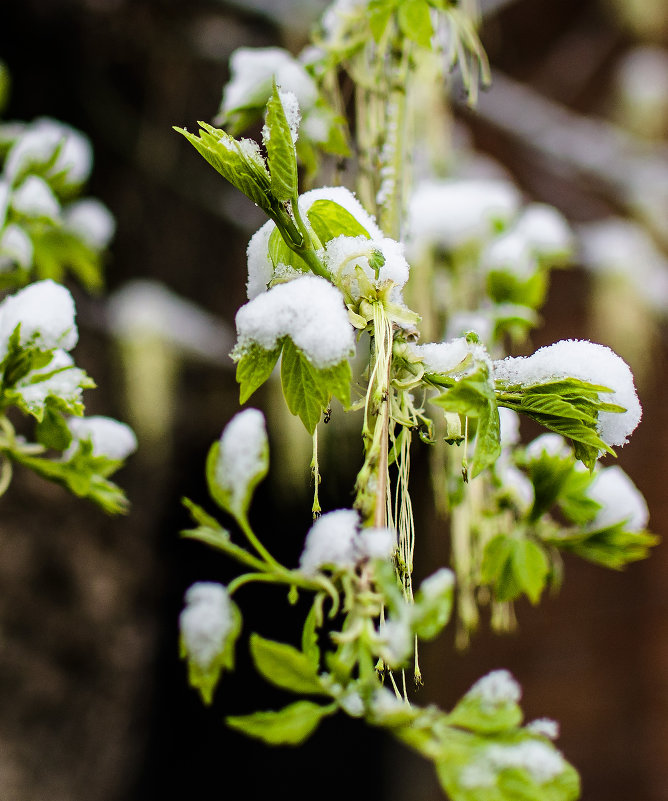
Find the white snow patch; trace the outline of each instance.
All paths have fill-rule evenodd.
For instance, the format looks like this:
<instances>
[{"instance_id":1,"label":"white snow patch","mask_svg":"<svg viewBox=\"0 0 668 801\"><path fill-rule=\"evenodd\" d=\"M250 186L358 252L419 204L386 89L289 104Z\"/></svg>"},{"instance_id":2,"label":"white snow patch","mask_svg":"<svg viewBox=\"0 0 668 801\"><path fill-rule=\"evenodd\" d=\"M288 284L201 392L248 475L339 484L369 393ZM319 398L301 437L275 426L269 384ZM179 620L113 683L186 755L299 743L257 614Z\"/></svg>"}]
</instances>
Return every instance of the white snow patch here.
<instances>
[{"instance_id":1,"label":"white snow patch","mask_svg":"<svg viewBox=\"0 0 668 801\"><path fill-rule=\"evenodd\" d=\"M269 239L276 227L273 221L269 220L250 239L247 250L247 263L248 269L247 292L248 299L252 300L259 295L267 291L267 285L271 281L273 270L273 265L268 253Z\"/></svg>"},{"instance_id":2,"label":"white snow patch","mask_svg":"<svg viewBox=\"0 0 668 801\"><path fill-rule=\"evenodd\" d=\"M504 669L493 671L479 679L468 691L467 695L477 697L484 706L495 707L508 704L518 703L522 694L521 688L510 672Z\"/></svg>"},{"instance_id":3,"label":"white snow patch","mask_svg":"<svg viewBox=\"0 0 668 801\"><path fill-rule=\"evenodd\" d=\"M559 726L558 722L548 718L538 718L528 723L525 728L533 734L539 735L551 740L556 740L559 736Z\"/></svg>"},{"instance_id":4,"label":"white snow patch","mask_svg":"<svg viewBox=\"0 0 668 801\"><path fill-rule=\"evenodd\" d=\"M107 247L113 237L116 227L114 217L106 206L98 200L92 198L88 198L73 203L67 206L64 211L64 224L67 229L82 239L88 246L97 251L101 250Z\"/></svg>"},{"instance_id":5,"label":"white snow patch","mask_svg":"<svg viewBox=\"0 0 668 801\"><path fill-rule=\"evenodd\" d=\"M301 64L290 53L280 48L270 47L268 48L240 48L234 51L230 59L230 68L231 78L225 87L220 112L225 115L237 109L253 107L264 104L272 93L272 79L285 91L293 92L303 110L310 108L316 103L318 95L316 84Z\"/></svg>"},{"instance_id":6,"label":"white snow patch","mask_svg":"<svg viewBox=\"0 0 668 801\"><path fill-rule=\"evenodd\" d=\"M371 239L384 239L383 235L374 218L366 211L353 192L342 186L334 187L320 187L303 193L299 198L299 205L300 211L304 216L309 208L318 200L330 200L341 206L351 214L367 232Z\"/></svg>"},{"instance_id":7,"label":"white snow patch","mask_svg":"<svg viewBox=\"0 0 668 801\"><path fill-rule=\"evenodd\" d=\"M84 371L74 366L74 362L71 356L64 350L56 350L50 362L42 369L30 372L17 381L14 388L28 407L33 411L43 409L48 397L55 397L63 399L70 403L80 402L86 375ZM57 370L52 376L48 374Z\"/></svg>"},{"instance_id":8,"label":"white snow patch","mask_svg":"<svg viewBox=\"0 0 668 801\"><path fill-rule=\"evenodd\" d=\"M19 213L29 217L45 218L54 221L58 219L60 212L60 204L50 187L42 178L35 175L29 175L12 194L11 201L12 208Z\"/></svg>"},{"instance_id":9,"label":"white snow patch","mask_svg":"<svg viewBox=\"0 0 668 801\"><path fill-rule=\"evenodd\" d=\"M236 316L236 324L238 336L238 348L240 352L255 343L267 350L273 349L280 338L288 336L314 366L323 369L337 365L354 352L354 337L341 293L325 279L316 276L306 275L288 283L277 285L267 292L259 295L239 309Z\"/></svg>"},{"instance_id":10,"label":"white snow patch","mask_svg":"<svg viewBox=\"0 0 668 801\"><path fill-rule=\"evenodd\" d=\"M526 207L521 214L515 224L514 231L525 239L533 253L541 257L562 257L567 255L572 251L574 242L573 234L564 216L555 208L547 204L533 203Z\"/></svg>"},{"instance_id":11,"label":"white snow patch","mask_svg":"<svg viewBox=\"0 0 668 801\"><path fill-rule=\"evenodd\" d=\"M185 595L185 607L179 617L181 636L189 658L204 670L211 667L224 648L225 641L233 625L233 616L230 600L224 585L212 582L197 582L188 589Z\"/></svg>"},{"instance_id":12,"label":"white snow patch","mask_svg":"<svg viewBox=\"0 0 668 801\"><path fill-rule=\"evenodd\" d=\"M484 362L491 371L492 363L486 350L481 344L469 342L464 336L447 342L435 343L428 343L421 345L411 345L410 348L415 355L422 358L426 372L444 374L457 370L457 372L466 372L477 362Z\"/></svg>"},{"instance_id":13,"label":"white snow patch","mask_svg":"<svg viewBox=\"0 0 668 801\"><path fill-rule=\"evenodd\" d=\"M569 377L609 388L614 391L601 394L604 401L619 405L627 410L623 413L600 412L597 429L600 436L608 445L624 445L639 423L641 416L641 407L636 393L632 374L627 364L609 348L583 340L563 340L542 348L529 357L508 357L494 363L494 375L496 380L510 386L529 386Z\"/></svg>"},{"instance_id":14,"label":"white snow patch","mask_svg":"<svg viewBox=\"0 0 668 801\"><path fill-rule=\"evenodd\" d=\"M32 284L5 299L0 305L0 358L6 354L9 337L20 322L20 341L22 345L32 344L42 350L51 350L57 348L70 350L76 345L78 338L78 331L74 320L75 314L74 302L69 291L61 285L47 279Z\"/></svg>"},{"instance_id":15,"label":"white snow patch","mask_svg":"<svg viewBox=\"0 0 668 801\"><path fill-rule=\"evenodd\" d=\"M408 227L412 248L420 249L426 246L441 246L447 249L455 249L472 242L483 243L492 234L496 225L509 223L520 207L520 193L511 183L499 180L462 179L447 181L425 181L419 184L409 202Z\"/></svg>"},{"instance_id":16,"label":"white snow patch","mask_svg":"<svg viewBox=\"0 0 668 801\"><path fill-rule=\"evenodd\" d=\"M526 448L526 455L529 460L539 460L543 454L550 456L558 456L562 458L573 457L573 451L567 442L561 435L551 432L540 435L530 442Z\"/></svg>"},{"instance_id":17,"label":"white snow patch","mask_svg":"<svg viewBox=\"0 0 668 801\"><path fill-rule=\"evenodd\" d=\"M71 455L76 449L77 443L88 440L92 443L92 452L94 456L105 456L110 459L122 461L137 450L137 439L135 433L128 425L112 418L104 416L91 416L89 417L70 417L67 422L74 441L68 450Z\"/></svg>"},{"instance_id":18,"label":"white snow patch","mask_svg":"<svg viewBox=\"0 0 668 801\"><path fill-rule=\"evenodd\" d=\"M589 525L592 530L601 529L621 523L626 522L625 528L631 532L645 530L649 519L649 511L644 497L621 467L616 465L608 468L602 468L595 474L595 478L587 490L587 495L602 506L595 518Z\"/></svg>"},{"instance_id":19,"label":"white snow patch","mask_svg":"<svg viewBox=\"0 0 668 801\"><path fill-rule=\"evenodd\" d=\"M266 471L268 460L268 443L264 415L258 410L250 408L237 413L225 427L220 438L220 446L215 469L215 479L219 486L229 494L231 508L235 511L243 510L250 483Z\"/></svg>"},{"instance_id":20,"label":"white snow patch","mask_svg":"<svg viewBox=\"0 0 668 801\"><path fill-rule=\"evenodd\" d=\"M29 236L23 228L13 223L6 226L0 237L0 272L10 269L15 263L24 269L28 269L31 267L33 258L33 248L32 241Z\"/></svg>"},{"instance_id":21,"label":"white snow patch","mask_svg":"<svg viewBox=\"0 0 668 801\"><path fill-rule=\"evenodd\" d=\"M353 569L357 561L357 552L355 544L359 531L360 521L358 513L352 510L342 509L325 514L317 519L307 534L303 551L300 558L300 568L304 573L313 575L322 567L333 567L337 569Z\"/></svg>"}]
</instances>

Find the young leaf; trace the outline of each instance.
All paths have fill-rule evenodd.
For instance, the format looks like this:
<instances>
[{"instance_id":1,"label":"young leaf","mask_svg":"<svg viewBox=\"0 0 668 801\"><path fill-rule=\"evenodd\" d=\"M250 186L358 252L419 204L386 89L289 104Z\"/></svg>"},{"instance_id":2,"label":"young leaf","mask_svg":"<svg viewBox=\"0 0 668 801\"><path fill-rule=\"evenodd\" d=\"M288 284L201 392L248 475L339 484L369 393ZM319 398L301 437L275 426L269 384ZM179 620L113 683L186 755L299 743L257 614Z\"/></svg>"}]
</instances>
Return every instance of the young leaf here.
<instances>
[{"instance_id":1,"label":"young leaf","mask_svg":"<svg viewBox=\"0 0 668 801\"><path fill-rule=\"evenodd\" d=\"M407 38L421 46L429 49L431 46L431 39L434 33L430 15L429 7L426 0L403 0L398 7L398 22L400 30Z\"/></svg>"},{"instance_id":2,"label":"young leaf","mask_svg":"<svg viewBox=\"0 0 668 801\"><path fill-rule=\"evenodd\" d=\"M318 671L320 660L320 650L318 644L317 622L318 616L318 604L314 603L306 618L302 634L302 651L315 671Z\"/></svg>"},{"instance_id":3,"label":"young leaf","mask_svg":"<svg viewBox=\"0 0 668 801\"><path fill-rule=\"evenodd\" d=\"M184 129L174 128L177 132L181 133L220 174L261 208L270 216L274 214L271 191L271 179L255 143L248 139L236 140L221 129L217 129L203 122L199 122L200 128L199 136L190 133Z\"/></svg>"},{"instance_id":4,"label":"young leaf","mask_svg":"<svg viewBox=\"0 0 668 801\"><path fill-rule=\"evenodd\" d=\"M117 485L106 478L122 466L120 461L111 460L104 456L91 456L92 445L89 441L83 441L74 455L66 462L52 460L42 457L31 456L13 451L6 452L14 460L28 467L41 476L64 486L77 496L89 499L98 505L108 514L127 513L128 503L124 493Z\"/></svg>"},{"instance_id":5,"label":"young leaf","mask_svg":"<svg viewBox=\"0 0 668 801\"><path fill-rule=\"evenodd\" d=\"M256 634L252 634L250 641L250 648L254 663L258 671L270 682L283 689L302 694L326 694L317 675L317 668L306 654L287 644L264 639Z\"/></svg>"},{"instance_id":6,"label":"young leaf","mask_svg":"<svg viewBox=\"0 0 668 801\"><path fill-rule=\"evenodd\" d=\"M500 684L502 679L510 690L519 689L510 675L505 671L495 671L477 682L457 704L447 718L447 723L476 733L488 735L512 730L519 726L523 717L522 710L517 702L519 694L498 692L490 693L486 688L495 680Z\"/></svg>"},{"instance_id":7,"label":"young leaf","mask_svg":"<svg viewBox=\"0 0 668 801\"><path fill-rule=\"evenodd\" d=\"M46 406L43 420L38 422L35 428L35 435L38 442L48 448L61 451L66 450L72 441L72 435L62 414L51 406Z\"/></svg>"},{"instance_id":8,"label":"young leaf","mask_svg":"<svg viewBox=\"0 0 668 801\"><path fill-rule=\"evenodd\" d=\"M351 237L363 236L370 238L368 231L362 226L352 214L336 202L325 199L321 199L314 202L307 211L307 216L320 242L324 244L337 237L343 235Z\"/></svg>"},{"instance_id":9,"label":"young leaf","mask_svg":"<svg viewBox=\"0 0 668 801\"><path fill-rule=\"evenodd\" d=\"M528 539L522 539L515 542L512 557L513 570L518 584L519 584L533 605L537 604L546 582L549 571L549 562L544 552L539 545Z\"/></svg>"},{"instance_id":10,"label":"young leaf","mask_svg":"<svg viewBox=\"0 0 668 801\"><path fill-rule=\"evenodd\" d=\"M413 629L419 638L429 640L437 636L447 623L452 611L454 577L450 570L443 568L424 580L415 596L415 602L411 609L411 621Z\"/></svg>"},{"instance_id":11,"label":"young leaf","mask_svg":"<svg viewBox=\"0 0 668 801\"><path fill-rule=\"evenodd\" d=\"M283 393L290 411L301 418L309 433L313 433L323 411L328 407L331 397L335 395L346 407L350 402L350 384L353 377L349 362L345 360L331 368L319 369L313 366L289 338L286 338L282 353L281 374Z\"/></svg>"},{"instance_id":12,"label":"young leaf","mask_svg":"<svg viewBox=\"0 0 668 801\"><path fill-rule=\"evenodd\" d=\"M250 736L255 737L273 745L299 745L313 733L323 718L333 713L336 709L336 705L321 706L308 701L298 701L278 711L264 711L245 716L228 716L225 721L229 726Z\"/></svg>"},{"instance_id":13,"label":"young leaf","mask_svg":"<svg viewBox=\"0 0 668 801\"><path fill-rule=\"evenodd\" d=\"M266 350L257 344L253 344L245 350L238 360L236 372L236 379L240 386L240 404L245 403L255 391L267 381L275 366L281 352L281 344L272 350Z\"/></svg>"},{"instance_id":14,"label":"young leaf","mask_svg":"<svg viewBox=\"0 0 668 801\"><path fill-rule=\"evenodd\" d=\"M277 227L272 232L269 238L268 249L268 254L275 268L280 264L306 273L310 271L308 266L304 260L288 246L283 237L279 228Z\"/></svg>"},{"instance_id":15,"label":"young leaf","mask_svg":"<svg viewBox=\"0 0 668 801\"><path fill-rule=\"evenodd\" d=\"M264 144L267 150L267 159L271 177L271 189L275 198L280 201L287 201L297 197L298 191L298 177L296 152L289 123L276 85L274 84L272 95L267 105L267 114L265 127L263 131Z\"/></svg>"}]
</instances>

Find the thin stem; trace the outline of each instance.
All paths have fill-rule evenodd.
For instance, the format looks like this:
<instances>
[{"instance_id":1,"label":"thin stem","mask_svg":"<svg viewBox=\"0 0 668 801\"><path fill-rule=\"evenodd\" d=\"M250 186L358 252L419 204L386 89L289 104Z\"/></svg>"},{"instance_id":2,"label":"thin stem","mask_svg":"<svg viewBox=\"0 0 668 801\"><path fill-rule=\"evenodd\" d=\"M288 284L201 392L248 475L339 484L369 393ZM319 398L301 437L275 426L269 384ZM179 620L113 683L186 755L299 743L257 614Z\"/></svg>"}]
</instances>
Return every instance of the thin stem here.
<instances>
[{"instance_id":1,"label":"thin stem","mask_svg":"<svg viewBox=\"0 0 668 801\"><path fill-rule=\"evenodd\" d=\"M13 472L13 466L11 460L4 454L2 454L2 463L0 469L0 498L7 490L11 483Z\"/></svg>"},{"instance_id":2,"label":"thin stem","mask_svg":"<svg viewBox=\"0 0 668 801\"><path fill-rule=\"evenodd\" d=\"M282 565L273 557L259 540L251 528L247 518L244 516L237 520L241 529L249 542L267 564L278 570L287 572L287 568Z\"/></svg>"},{"instance_id":3,"label":"thin stem","mask_svg":"<svg viewBox=\"0 0 668 801\"><path fill-rule=\"evenodd\" d=\"M318 450L318 430L316 425L313 435L313 453L310 466L314 484L314 495L312 509L312 515L314 520L321 515L321 508L319 500L319 486L321 482L321 477L319 469Z\"/></svg>"}]
</instances>

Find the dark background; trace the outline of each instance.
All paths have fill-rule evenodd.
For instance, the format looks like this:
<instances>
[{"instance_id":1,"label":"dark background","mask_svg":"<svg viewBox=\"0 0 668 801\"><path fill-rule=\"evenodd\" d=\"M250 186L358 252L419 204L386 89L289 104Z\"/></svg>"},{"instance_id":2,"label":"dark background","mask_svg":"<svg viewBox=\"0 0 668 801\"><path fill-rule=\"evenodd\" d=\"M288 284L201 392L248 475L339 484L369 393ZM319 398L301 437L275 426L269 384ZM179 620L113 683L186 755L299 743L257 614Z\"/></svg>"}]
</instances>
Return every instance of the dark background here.
<instances>
[{"instance_id":1,"label":"dark background","mask_svg":"<svg viewBox=\"0 0 668 801\"><path fill-rule=\"evenodd\" d=\"M177 657L177 620L184 590L193 580L230 580L234 567L204 546L178 539L178 531L189 524L178 499L185 494L206 505L202 476L206 450L238 406L231 367L175 358L172 424L144 446L119 477L134 506L129 518L114 521L28 474L20 473L3 501L0 550L0 800L9 801L150 801L165 797L336 799L433 799L440 797L429 766L354 720L332 719L301 749L268 749L225 729L222 716L280 705L285 699L254 676L242 641L236 673L224 679L213 707L205 710L186 683L185 669ZM230 323L245 295L245 243L262 220L171 128L215 116L231 50L239 46L276 44L299 50L321 3L123 0L0 0L0 56L10 68L13 85L7 120L52 115L89 134L97 157L89 191L110 206L119 226L107 272L109 292L134 277L156 278ZM558 598L546 598L538 610L519 604L520 633L500 639L482 631L464 655L453 652L451 632L424 650L422 702L452 703L473 681L494 667L508 667L523 684L527 718L545 715L562 721L560 747L581 772L587 801L668 800L668 555L661 545L649 560L618 575L567 559L565 585ZM635 27L615 13L615 4L588 0L520 0L500 5L482 33L494 68L583 115L609 114L616 63L633 45L647 38L666 45L668 30L662 2L648 4ZM478 146L504 163L530 198L554 203L575 223L629 210L623 191L600 174L544 154L538 144L501 129L486 116L484 95L480 115L461 110ZM666 534L665 464L668 454L664 331L657 324L641 396L645 420L618 460L649 498L652 530ZM299 442L268 390L260 397L288 442L273 442L273 465L296 463L296 482L285 484L276 468L255 501L255 519L280 557L295 561L308 525L307 470L299 468ZM128 418L120 354L100 323L104 303L74 288L82 333L76 361L95 377L100 389L88 393L87 411ZM561 338L596 336L591 323L592 284L582 269L557 272L535 347ZM244 595L245 628L279 639L294 638L300 614L271 591ZM432 557L447 558L445 535L428 511L427 466L417 457L413 482L418 498L418 574ZM348 505L356 465L336 448L339 464L325 463L325 509Z\"/></svg>"}]
</instances>

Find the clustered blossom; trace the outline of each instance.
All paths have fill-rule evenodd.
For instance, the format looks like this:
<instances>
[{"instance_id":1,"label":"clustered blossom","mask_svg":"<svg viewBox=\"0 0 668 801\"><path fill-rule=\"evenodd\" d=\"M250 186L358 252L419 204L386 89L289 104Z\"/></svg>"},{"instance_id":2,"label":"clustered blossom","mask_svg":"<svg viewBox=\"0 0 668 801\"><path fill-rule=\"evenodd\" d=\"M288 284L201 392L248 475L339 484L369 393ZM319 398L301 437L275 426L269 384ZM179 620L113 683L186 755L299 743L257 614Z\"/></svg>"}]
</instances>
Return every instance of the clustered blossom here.
<instances>
[{"instance_id":1,"label":"clustered blossom","mask_svg":"<svg viewBox=\"0 0 668 801\"><path fill-rule=\"evenodd\" d=\"M185 595L185 607L180 615L179 621L182 641L189 659L203 670L209 669L224 650L225 642L234 625L232 605L224 585L212 582L197 582L188 589Z\"/></svg>"},{"instance_id":2,"label":"clustered blossom","mask_svg":"<svg viewBox=\"0 0 668 801\"><path fill-rule=\"evenodd\" d=\"M321 516L313 525L307 535L303 552L300 558L300 567L306 574L315 574L320 568L331 568L335 570L353 569L358 563L365 559L385 559L390 557L396 545L394 532L386 528L360 528L359 514L353 510L341 509Z\"/></svg>"}]
</instances>

